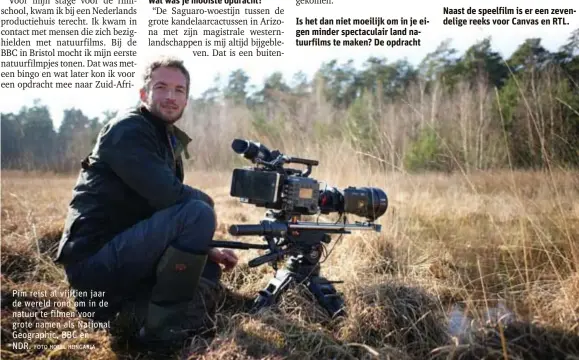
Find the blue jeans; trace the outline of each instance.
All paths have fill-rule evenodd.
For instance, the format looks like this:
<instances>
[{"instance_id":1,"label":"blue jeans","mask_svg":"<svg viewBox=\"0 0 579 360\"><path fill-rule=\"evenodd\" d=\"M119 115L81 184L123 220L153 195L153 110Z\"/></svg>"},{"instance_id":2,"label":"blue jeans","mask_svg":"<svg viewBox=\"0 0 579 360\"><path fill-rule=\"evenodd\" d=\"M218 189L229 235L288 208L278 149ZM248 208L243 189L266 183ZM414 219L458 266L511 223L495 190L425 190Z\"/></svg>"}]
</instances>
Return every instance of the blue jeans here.
<instances>
[{"instance_id":1,"label":"blue jeans","mask_svg":"<svg viewBox=\"0 0 579 360\"><path fill-rule=\"evenodd\" d=\"M85 306L77 306L78 311L97 311L97 318L104 319L114 315L122 306L125 301L134 299L148 292L154 284L157 263L167 247L172 246L188 252L206 254L210 248L216 225L214 210L205 203L198 200L191 200L159 211L149 218L138 223L116 236L91 257L65 267L69 283L73 289L89 292L87 298L77 297L85 302ZM215 283L219 282L221 275L221 266L208 260L205 266L203 277ZM91 290L106 292L104 297L95 298L97 307L89 305ZM108 301L109 306L104 308L97 305L100 300Z\"/></svg>"}]
</instances>

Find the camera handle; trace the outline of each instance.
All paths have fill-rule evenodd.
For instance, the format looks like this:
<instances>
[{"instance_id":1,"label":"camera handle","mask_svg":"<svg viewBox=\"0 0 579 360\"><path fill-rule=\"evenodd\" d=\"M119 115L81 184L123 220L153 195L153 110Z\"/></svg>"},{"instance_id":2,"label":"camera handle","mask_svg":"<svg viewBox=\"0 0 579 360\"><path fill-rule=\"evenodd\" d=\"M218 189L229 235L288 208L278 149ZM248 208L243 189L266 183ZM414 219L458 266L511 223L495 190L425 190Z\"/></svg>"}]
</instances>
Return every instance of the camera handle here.
<instances>
[{"instance_id":1,"label":"camera handle","mask_svg":"<svg viewBox=\"0 0 579 360\"><path fill-rule=\"evenodd\" d=\"M282 154L277 150L272 152L272 156L273 160L267 161L256 157L253 161L255 164L264 166L269 169L274 171L283 169L286 174L298 174L303 177L307 177L311 174L313 166L319 165L319 162L316 160L307 159L303 158L287 156ZM293 169L283 168L283 165L291 163L306 165L306 170L299 170Z\"/></svg>"}]
</instances>

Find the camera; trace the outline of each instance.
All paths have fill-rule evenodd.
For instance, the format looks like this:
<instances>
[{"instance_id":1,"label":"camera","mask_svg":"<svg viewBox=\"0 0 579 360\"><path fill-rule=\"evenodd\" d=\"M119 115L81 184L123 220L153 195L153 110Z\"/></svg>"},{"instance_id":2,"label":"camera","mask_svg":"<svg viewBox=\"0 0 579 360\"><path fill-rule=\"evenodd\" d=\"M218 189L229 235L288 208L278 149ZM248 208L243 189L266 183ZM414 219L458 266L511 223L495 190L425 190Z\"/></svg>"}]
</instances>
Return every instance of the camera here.
<instances>
[{"instance_id":1,"label":"camera","mask_svg":"<svg viewBox=\"0 0 579 360\"><path fill-rule=\"evenodd\" d=\"M257 224L234 224L229 227L229 234L236 236L262 236L267 244L256 244L233 241L213 241L211 246L244 249L259 249L269 251L249 261L248 266L253 267L270 263L276 272L265 288L259 291L252 308L252 312L274 304L287 289L297 284L305 284L315 299L333 318L346 316L344 301L332 284L337 283L328 280L320 274L321 257L329 255L324 247L331 242L331 234L348 234L353 230L368 230L381 231L381 226L372 222L385 213L388 207L388 199L385 192L378 188L350 186L342 190L332 187L322 187L317 180L309 177L313 166L318 166L318 161L284 155L278 150L271 151L261 143L242 139L235 139L231 146L236 153L251 161L255 167L234 168L231 181L230 196L239 198L243 202L268 209L265 218ZM317 213L325 214L338 213L344 218L343 222L326 223L315 221L301 221L302 215L313 215ZM366 222L346 223L345 214L352 214L365 218ZM306 165L306 169L299 170L285 167L289 163ZM287 259L284 267L279 269L277 265L283 259Z\"/></svg>"},{"instance_id":2,"label":"camera","mask_svg":"<svg viewBox=\"0 0 579 360\"><path fill-rule=\"evenodd\" d=\"M286 156L277 150L271 151L261 143L242 139L235 139L231 146L234 151L254 163L255 167L238 168L233 170L230 192L230 196L239 198L242 202L270 209L279 210L290 216L295 215L313 215L318 213L327 214L333 212L353 214L365 218L369 221L374 221L385 213L388 207L388 199L386 193L379 188L369 187L348 187L342 190L332 187L321 188L320 182L310 177L312 166L317 166L319 161L295 157ZM294 169L283 167L289 163L307 165L305 170Z\"/></svg>"}]
</instances>

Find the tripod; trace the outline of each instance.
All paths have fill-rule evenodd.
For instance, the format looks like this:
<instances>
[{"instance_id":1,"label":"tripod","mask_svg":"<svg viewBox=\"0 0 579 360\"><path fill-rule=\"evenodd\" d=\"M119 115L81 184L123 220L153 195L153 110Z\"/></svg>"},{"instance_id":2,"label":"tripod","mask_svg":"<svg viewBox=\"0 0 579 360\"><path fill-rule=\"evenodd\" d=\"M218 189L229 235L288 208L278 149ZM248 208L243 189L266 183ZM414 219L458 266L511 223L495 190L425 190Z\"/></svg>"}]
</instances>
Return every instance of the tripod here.
<instances>
[{"instance_id":1,"label":"tripod","mask_svg":"<svg viewBox=\"0 0 579 360\"><path fill-rule=\"evenodd\" d=\"M263 308L274 304L284 292L295 285L304 284L309 290L318 302L332 318L346 315L343 300L333 285L342 281L330 281L320 275L320 259L324 251L324 245L331 241L330 233L347 234L349 229L368 229L372 227L361 225L329 224L321 224L310 222L298 222L298 216L293 216L291 221L286 221L287 217L282 213L269 212L264 220L258 224L240 225L232 225L228 231L233 235L247 236L252 235L262 236L266 240L267 245L252 244L233 241L213 241L212 247L220 247L242 249L268 249L268 253L249 261L248 266L254 267L270 262L276 272L274 276L258 294L254 301L251 312L256 312ZM287 256L284 268L278 269L277 262Z\"/></svg>"},{"instance_id":2,"label":"tripod","mask_svg":"<svg viewBox=\"0 0 579 360\"><path fill-rule=\"evenodd\" d=\"M283 268L277 269L274 264L275 275L268 283L264 289L260 290L252 308L252 312L256 312L263 308L274 304L284 292L293 286L300 284L304 284L319 303L332 318L346 315L344 308L344 302L332 284L342 282L330 281L320 275L320 265L319 261L323 252L323 247L322 242L329 243L330 239L330 235L319 232L304 232L293 239L292 243L299 244L293 249L295 254L288 258Z\"/></svg>"},{"instance_id":3,"label":"tripod","mask_svg":"<svg viewBox=\"0 0 579 360\"><path fill-rule=\"evenodd\" d=\"M262 236L266 241L268 245L263 245L232 241L213 241L211 247L218 247L244 249L259 249L270 250L267 254L260 256L249 261L248 266L254 267L267 263L271 263L276 273L264 289L260 290L253 304L252 311L257 311L276 302L283 293L292 286L298 284L305 284L309 290L320 304L332 318L346 315L344 308L344 301L333 286L337 281L331 282L320 275L320 259L324 250L324 244L328 244L331 240L330 234L350 234L352 230L380 231L381 226L373 223L328 223L306 222L299 221L300 215L289 215L283 211L277 212L271 210L266 213L266 218L258 224L232 225L229 230L230 234L236 236ZM277 262L287 256L289 256L282 270L277 268Z\"/></svg>"}]
</instances>

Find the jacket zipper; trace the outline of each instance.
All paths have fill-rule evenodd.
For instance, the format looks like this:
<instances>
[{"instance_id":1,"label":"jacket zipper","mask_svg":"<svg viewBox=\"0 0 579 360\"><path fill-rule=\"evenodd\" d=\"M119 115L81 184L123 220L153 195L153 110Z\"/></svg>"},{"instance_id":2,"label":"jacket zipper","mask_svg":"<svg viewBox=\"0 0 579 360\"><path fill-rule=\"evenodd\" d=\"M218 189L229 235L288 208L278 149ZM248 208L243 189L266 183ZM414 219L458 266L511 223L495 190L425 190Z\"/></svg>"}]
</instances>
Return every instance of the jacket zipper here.
<instances>
[{"instance_id":1,"label":"jacket zipper","mask_svg":"<svg viewBox=\"0 0 579 360\"><path fill-rule=\"evenodd\" d=\"M174 164L174 168L177 169L177 161L171 138L168 131L166 131L167 138L169 143L169 146L171 150L173 162Z\"/></svg>"}]
</instances>

